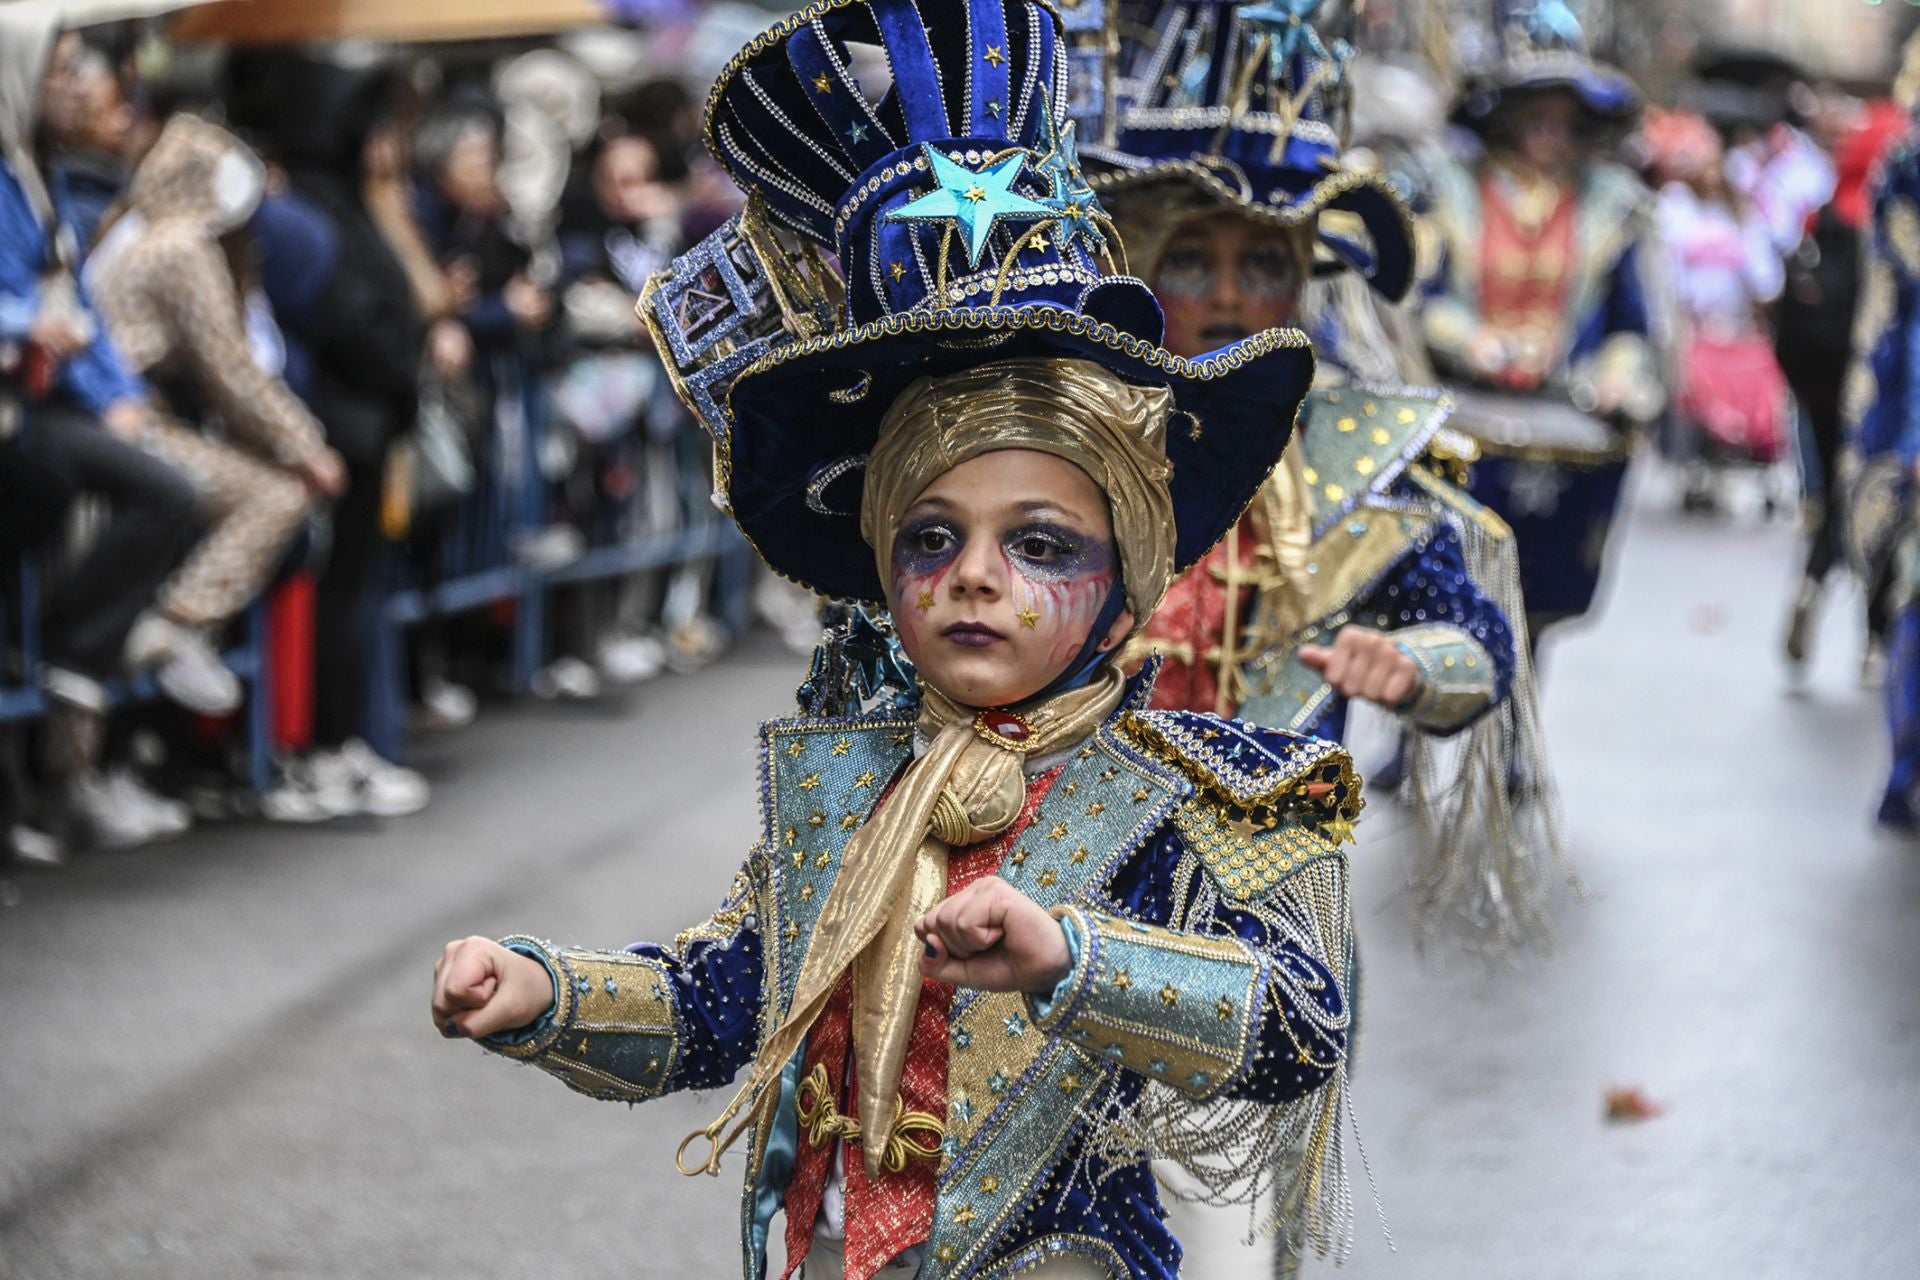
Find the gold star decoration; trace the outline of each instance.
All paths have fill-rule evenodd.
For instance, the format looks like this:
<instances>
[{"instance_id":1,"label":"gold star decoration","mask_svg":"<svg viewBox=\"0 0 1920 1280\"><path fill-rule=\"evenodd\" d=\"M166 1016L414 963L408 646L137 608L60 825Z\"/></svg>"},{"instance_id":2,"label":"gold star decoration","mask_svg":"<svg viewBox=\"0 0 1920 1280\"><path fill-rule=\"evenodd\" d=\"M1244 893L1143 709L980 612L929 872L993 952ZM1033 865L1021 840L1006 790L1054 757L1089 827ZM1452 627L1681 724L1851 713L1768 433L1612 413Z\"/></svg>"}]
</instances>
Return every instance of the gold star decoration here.
<instances>
[{"instance_id":1,"label":"gold star decoration","mask_svg":"<svg viewBox=\"0 0 1920 1280\"><path fill-rule=\"evenodd\" d=\"M1065 837L1068 831L1067 824L1060 822L1056 822L1048 833L1048 838L1057 840Z\"/></svg>"},{"instance_id":2,"label":"gold star decoration","mask_svg":"<svg viewBox=\"0 0 1920 1280\"><path fill-rule=\"evenodd\" d=\"M1147 789L1143 787L1138 789L1133 793L1132 798L1134 802L1142 802L1148 799L1149 793Z\"/></svg>"},{"instance_id":3,"label":"gold star decoration","mask_svg":"<svg viewBox=\"0 0 1920 1280\"><path fill-rule=\"evenodd\" d=\"M1005 56L999 46L989 46L982 58L990 64L997 67L1005 61Z\"/></svg>"},{"instance_id":4,"label":"gold star decoration","mask_svg":"<svg viewBox=\"0 0 1920 1280\"><path fill-rule=\"evenodd\" d=\"M1177 1006L1180 993L1178 988L1169 984L1164 986L1160 994L1163 1004L1168 1007Z\"/></svg>"},{"instance_id":5,"label":"gold star decoration","mask_svg":"<svg viewBox=\"0 0 1920 1280\"><path fill-rule=\"evenodd\" d=\"M955 1222L961 1224L971 1223L977 1216L971 1205L964 1205L953 1214Z\"/></svg>"},{"instance_id":6,"label":"gold star decoration","mask_svg":"<svg viewBox=\"0 0 1920 1280\"><path fill-rule=\"evenodd\" d=\"M576 1052L583 1055L587 1053L589 1046L589 1041L588 1037L583 1035L576 1048Z\"/></svg>"},{"instance_id":7,"label":"gold star decoration","mask_svg":"<svg viewBox=\"0 0 1920 1280\"><path fill-rule=\"evenodd\" d=\"M889 271L892 278L896 283L900 282L904 277L906 270L903 262L899 261L893 261L889 267Z\"/></svg>"},{"instance_id":8,"label":"gold star decoration","mask_svg":"<svg viewBox=\"0 0 1920 1280\"><path fill-rule=\"evenodd\" d=\"M1105 806L1103 802L1096 800L1089 804L1087 811L1087 816L1092 817L1098 817L1104 812Z\"/></svg>"},{"instance_id":9,"label":"gold star decoration","mask_svg":"<svg viewBox=\"0 0 1920 1280\"><path fill-rule=\"evenodd\" d=\"M1069 1073L1062 1077L1061 1086L1064 1091L1071 1093L1077 1091L1081 1086L1080 1077L1074 1073Z\"/></svg>"},{"instance_id":10,"label":"gold star decoration","mask_svg":"<svg viewBox=\"0 0 1920 1280\"><path fill-rule=\"evenodd\" d=\"M1057 875L1053 868L1046 868L1038 878L1039 884L1043 887L1052 887L1057 881Z\"/></svg>"},{"instance_id":11,"label":"gold star decoration","mask_svg":"<svg viewBox=\"0 0 1920 1280\"><path fill-rule=\"evenodd\" d=\"M1354 824L1343 816L1336 816L1325 824L1327 835L1333 840L1336 845L1354 841Z\"/></svg>"},{"instance_id":12,"label":"gold star decoration","mask_svg":"<svg viewBox=\"0 0 1920 1280\"><path fill-rule=\"evenodd\" d=\"M1296 1063L1300 1065L1311 1065L1313 1061L1311 1054L1305 1047L1301 1047L1296 1054Z\"/></svg>"},{"instance_id":13,"label":"gold star decoration","mask_svg":"<svg viewBox=\"0 0 1920 1280\"><path fill-rule=\"evenodd\" d=\"M794 867L798 869L804 866L806 858L806 854L804 850L796 849L792 855L792 862Z\"/></svg>"},{"instance_id":14,"label":"gold star decoration","mask_svg":"<svg viewBox=\"0 0 1920 1280\"><path fill-rule=\"evenodd\" d=\"M1042 615L1037 611L1029 607L1018 611L1015 615L1024 629L1035 629Z\"/></svg>"},{"instance_id":15,"label":"gold star decoration","mask_svg":"<svg viewBox=\"0 0 1920 1280\"><path fill-rule=\"evenodd\" d=\"M865 788L871 786L876 779L876 775L873 771L869 770L863 772L859 777L855 779L854 786L857 788Z\"/></svg>"},{"instance_id":16,"label":"gold star decoration","mask_svg":"<svg viewBox=\"0 0 1920 1280\"><path fill-rule=\"evenodd\" d=\"M963 197L972 203L978 203L986 198L985 189L976 184L971 186L963 193Z\"/></svg>"},{"instance_id":17,"label":"gold star decoration","mask_svg":"<svg viewBox=\"0 0 1920 1280\"><path fill-rule=\"evenodd\" d=\"M810 883L802 886L799 893L799 897L803 902L810 901L815 891L814 886Z\"/></svg>"},{"instance_id":18,"label":"gold star decoration","mask_svg":"<svg viewBox=\"0 0 1920 1280\"><path fill-rule=\"evenodd\" d=\"M859 821L858 815L852 812L847 812L840 821L841 827L845 830L851 831L857 828Z\"/></svg>"},{"instance_id":19,"label":"gold star decoration","mask_svg":"<svg viewBox=\"0 0 1920 1280\"><path fill-rule=\"evenodd\" d=\"M830 865L831 859L831 851L823 850L815 857L814 864L817 868L824 869Z\"/></svg>"},{"instance_id":20,"label":"gold star decoration","mask_svg":"<svg viewBox=\"0 0 1920 1280\"><path fill-rule=\"evenodd\" d=\"M1009 860L1012 865L1016 867L1022 867L1028 860L1030 856L1030 851L1023 847L1015 852Z\"/></svg>"},{"instance_id":21,"label":"gold star decoration","mask_svg":"<svg viewBox=\"0 0 1920 1280\"><path fill-rule=\"evenodd\" d=\"M806 744L804 740L795 740L787 746L786 751L789 758L797 758L802 754L805 749Z\"/></svg>"},{"instance_id":22,"label":"gold star decoration","mask_svg":"<svg viewBox=\"0 0 1920 1280\"><path fill-rule=\"evenodd\" d=\"M989 1195L997 1193L1001 1182L996 1176L990 1174L983 1177L981 1184L982 1191Z\"/></svg>"},{"instance_id":23,"label":"gold star decoration","mask_svg":"<svg viewBox=\"0 0 1920 1280\"><path fill-rule=\"evenodd\" d=\"M1078 864L1084 863L1090 855L1090 851L1086 846L1082 845L1077 848L1073 854L1071 859L1073 863Z\"/></svg>"},{"instance_id":24,"label":"gold star decoration","mask_svg":"<svg viewBox=\"0 0 1920 1280\"><path fill-rule=\"evenodd\" d=\"M814 78L812 83L815 90L821 94L831 93L832 80L829 74L822 72Z\"/></svg>"},{"instance_id":25,"label":"gold star decoration","mask_svg":"<svg viewBox=\"0 0 1920 1280\"><path fill-rule=\"evenodd\" d=\"M812 790L816 788L820 785L820 776L817 772L809 775L801 781L800 786L803 790Z\"/></svg>"},{"instance_id":26,"label":"gold star decoration","mask_svg":"<svg viewBox=\"0 0 1920 1280\"><path fill-rule=\"evenodd\" d=\"M784 838L786 846L790 848L797 844L799 833L796 827L788 826L784 833Z\"/></svg>"},{"instance_id":27,"label":"gold star decoration","mask_svg":"<svg viewBox=\"0 0 1920 1280\"><path fill-rule=\"evenodd\" d=\"M821 828L825 825L826 817L823 811L816 810L809 816L808 820L809 826L815 829Z\"/></svg>"},{"instance_id":28,"label":"gold star decoration","mask_svg":"<svg viewBox=\"0 0 1920 1280\"><path fill-rule=\"evenodd\" d=\"M1219 1020L1230 1020L1236 1011L1236 1005L1229 999L1223 996L1216 1006L1216 1010Z\"/></svg>"},{"instance_id":29,"label":"gold star decoration","mask_svg":"<svg viewBox=\"0 0 1920 1280\"><path fill-rule=\"evenodd\" d=\"M850 738L842 737L833 744L831 753L837 756L845 756L850 750L852 743Z\"/></svg>"},{"instance_id":30,"label":"gold star decoration","mask_svg":"<svg viewBox=\"0 0 1920 1280\"><path fill-rule=\"evenodd\" d=\"M1129 970L1122 969L1117 972L1113 980L1116 987L1122 990L1130 989L1132 982Z\"/></svg>"},{"instance_id":31,"label":"gold star decoration","mask_svg":"<svg viewBox=\"0 0 1920 1280\"><path fill-rule=\"evenodd\" d=\"M934 594L930 591L921 591L917 596L916 606L920 611L925 612L931 609L935 602Z\"/></svg>"},{"instance_id":32,"label":"gold star decoration","mask_svg":"<svg viewBox=\"0 0 1920 1280\"><path fill-rule=\"evenodd\" d=\"M937 1259L944 1263L953 1262L957 1255L955 1249L951 1244L943 1244L936 1252Z\"/></svg>"},{"instance_id":33,"label":"gold star decoration","mask_svg":"<svg viewBox=\"0 0 1920 1280\"><path fill-rule=\"evenodd\" d=\"M799 936L799 930L796 923L790 923L784 933L785 940L789 942L795 941Z\"/></svg>"},{"instance_id":34,"label":"gold star decoration","mask_svg":"<svg viewBox=\"0 0 1920 1280\"><path fill-rule=\"evenodd\" d=\"M1078 793L1081 785L1077 782L1068 782L1062 788L1063 794L1068 797L1072 797Z\"/></svg>"}]
</instances>

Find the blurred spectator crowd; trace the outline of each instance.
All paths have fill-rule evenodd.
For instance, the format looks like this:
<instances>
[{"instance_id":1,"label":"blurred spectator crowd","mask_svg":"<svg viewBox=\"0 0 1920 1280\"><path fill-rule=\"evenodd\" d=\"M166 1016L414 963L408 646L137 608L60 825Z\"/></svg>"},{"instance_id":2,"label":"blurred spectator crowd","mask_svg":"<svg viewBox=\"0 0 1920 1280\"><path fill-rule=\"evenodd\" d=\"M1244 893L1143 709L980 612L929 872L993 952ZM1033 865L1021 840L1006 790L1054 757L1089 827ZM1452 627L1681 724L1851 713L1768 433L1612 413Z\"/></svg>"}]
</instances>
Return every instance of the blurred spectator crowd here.
<instances>
[{"instance_id":1,"label":"blurred spectator crowd","mask_svg":"<svg viewBox=\"0 0 1920 1280\"><path fill-rule=\"evenodd\" d=\"M415 812L430 802L428 780L400 762L407 730L459 728L492 691L584 699L711 660L743 624L749 556L711 505L710 457L654 355L633 303L644 278L731 213L734 191L700 152L698 103L672 79L607 86L566 52L527 44L442 52L245 50L157 74L146 28L121 25L62 32L33 7L0 6L0 828L13 858L54 863L78 846L133 847L234 815L290 822Z\"/></svg>"},{"instance_id":2,"label":"blurred spectator crowd","mask_svg":"<svg viewBox=\"0 0 1920 1280\"><path fill-rule=\"evenodd\" d=\"M813 600L766 578L750 594L751 552L710 504L711 459L633 309L644 279L731 214L740 198L700 145L700 86L647 77L643 40L598 63L548 41L181 52L142 23L60 30L42 6L0 4L0 835L13 858L54 863L79 846L134 847L232 816L296 822L419 811L430 784L401 761L408 732L461 728L495 692L584 700L712 660L746 625L749 598L802 649L819 634ZM1699 68L1671 107L1649 107L1632 137L1604 139L1646 179L1664 251L1652 274L1672 396L1657 443L1686 474L1685 509L1715 512L1732 473L1760 474L1769 511L1800 498L1810 535L1785 649L1803 663L1823 582L1843 556L1844 387L1876 166L1912 126L1904 108L1809 86L1789 62L1755 58ZM1411 70L1386 68L1363 134L1433 138L1445 92ZM1867 632L1885 631L1876 587Z\"/></svg>"}]
</instances>

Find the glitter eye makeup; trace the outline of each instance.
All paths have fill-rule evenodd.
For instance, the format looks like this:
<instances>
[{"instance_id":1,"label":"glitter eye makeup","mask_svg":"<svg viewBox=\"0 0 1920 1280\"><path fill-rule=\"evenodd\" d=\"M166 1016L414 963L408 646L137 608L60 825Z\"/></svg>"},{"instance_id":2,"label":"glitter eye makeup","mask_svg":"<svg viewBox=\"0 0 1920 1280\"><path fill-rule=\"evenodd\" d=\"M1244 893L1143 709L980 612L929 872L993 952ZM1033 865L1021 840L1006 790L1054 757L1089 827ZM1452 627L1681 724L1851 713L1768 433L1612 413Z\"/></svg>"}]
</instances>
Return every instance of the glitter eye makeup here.
<instances>
[{"instance_id":1,"label":"glitter eye makeup","mask_svg":"<svg viewBox=\"0 0 1920 1280\"><path fill-rule=\"evenodd\" d=\"M1196 243L1174 244L1165 253L1155 278L1155 290L1164 296L1170 295L1185 298L1203 298L1209 296L1215 289L1215 275L1210 253L1204 245Z\"/></svg>"},{"instance_id":2,"label":"glitter eye makeup","mask_svg":"<svg viewBox=\"0 0 1920 1280\"><path fill-rule=\"evenodd\" d=\"M1269 244L1250 249L1239 258L1238 283L1249 296L1264 300L1283 297L1291 294L1299 285L1299 273L1294 255L1284 246Z\"/></svg>"},{"instance_id":3,"label":"glitter eye makeup","mask_svg":"<svg viewBox=\"0 0 1920 1280\"><path fill-rule=\"evenodd\" d=\"M964 545L947 520L933 516L922 516L903 525L896 537L893 552L893 562L896 575L905 578L920 578L935 574L950 565Z\"/></svg>"},{"instance_id":4,"label":"glitter eye makeup","mask_svg":"<svg viewBox=\"0 0 1920 1280\"><path fill-rule=\"evenodd\" d=\"M1111 576L1116 562L1114 547L1104 540L1089 538L1065 526L1048 522L1039 522L1020 527L1009 534L1003 544L1011 564L1023 577L1046 582L1061 582L1097 576Z\"/></svg>"}]
</instances>

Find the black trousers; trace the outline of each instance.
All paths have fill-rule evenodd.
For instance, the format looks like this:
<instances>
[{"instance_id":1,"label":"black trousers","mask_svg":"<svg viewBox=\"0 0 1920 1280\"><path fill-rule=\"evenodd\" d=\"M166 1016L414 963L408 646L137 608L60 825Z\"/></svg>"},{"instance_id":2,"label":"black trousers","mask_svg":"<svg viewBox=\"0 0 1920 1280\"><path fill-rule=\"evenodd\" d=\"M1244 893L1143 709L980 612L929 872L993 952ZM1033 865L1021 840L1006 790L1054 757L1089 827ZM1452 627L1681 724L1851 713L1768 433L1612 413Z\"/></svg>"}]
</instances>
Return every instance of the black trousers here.
<instances>
[{"instance_id":1,"label":"black trousers","mask_svg":"<svg viewBox=\"0 0 1920 1280\"><path fill-rule=\"evenodd\" d=\"M325 569L318 580L315 605L315 691L314 740L317 747L331 749L362 733L367 695L364 652L368 611L378 606L375 597L379 564L382 469L350 466L346 493L333 505L331 547Z\"/></svg>"},{"instance_id":2,"label":"black trousers","mask_svg":"<svg viewBox=\"0 0 1920 1280\"><path fill-rule=\"evenodd\" d=\"M93 417L64 404L36 408L30 419L29 453L74 492L103 499L109 510L108 522L79 561L51 577L45 597L45 646L48 659L99 679L116 671L128 631L205 526L196 489L188 476L134 445L116 439Z\"/></svg>"}]
</instances>

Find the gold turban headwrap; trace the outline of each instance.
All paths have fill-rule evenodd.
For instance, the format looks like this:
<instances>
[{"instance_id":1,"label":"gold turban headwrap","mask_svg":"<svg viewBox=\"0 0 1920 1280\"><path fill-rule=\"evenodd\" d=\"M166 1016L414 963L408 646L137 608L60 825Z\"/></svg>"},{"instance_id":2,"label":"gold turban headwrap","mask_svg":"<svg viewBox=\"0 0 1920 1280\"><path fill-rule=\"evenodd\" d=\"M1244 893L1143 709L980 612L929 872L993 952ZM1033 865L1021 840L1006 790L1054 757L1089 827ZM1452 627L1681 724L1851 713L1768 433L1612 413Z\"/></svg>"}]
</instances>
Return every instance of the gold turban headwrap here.
<instances>
[{"instance_id":1,"label":"gold turban headwrap","mask_svg":"<svg viewBox=\"0 0 1920 1280\"><path fill-rule=\"evenodd\" d=\"M747 1081L715 1123L682 1144L680 1167L686 1173L717 1172L719 1156L751 1122L769 1122L781 1093L774 1085L847 973L853 974L853 1035L860 1133L868 1175L877 1177L923 1151L906 1135L939 1126L940 1118L901 1114L897 1088L922 982L914 923L946 897L948 852L1005 832L1018 816L1025 798L1024 760L1074 747L1110 718L1126 694L1119 664L1108 661L1091 682L1018 708L1030 737L1017 743L976 730L976 709L957 704L932 687L924 687L918 728L927 745L849 842L818 921L785 1016L761 1045ZM1006 449L1035 449L1077 464L1104 491L1111 511L1124 585L1139 626L1153 614L1173 574L1175 535L1164 440L1171 392L1134 387L1089 361L1060 358L1011 359L912 384L891 406L868 464L861 531L875 549L883 581L889 579L892 543L904 514L932 480L971 457ZM686 1149L702 1135L711 1142L705 1159L689 1167ZM725 1124L751 1102L749 1118L724 1137Z\"/></svg>"},{"instance_id":2,"label":"gold turban headwrap","mask_svg":"<svg viewBox=\"0 0 1920 1280\"><path fill-rule=\"evenodd\" d=\"M1137 628L1145 625L1162 598L1174 572L1175 525L1166 454L1166 426L1173 399L1168 389L1135 387L1092 361L1068 358L1018 358L987 363L955 374L918 380L898 397L881 423L878 442L868 462L861 514L861 532L874 550L883 584L890 583L893 543L906 512L934 479L967 460L991 452L1024 448L1050 454L1079 466L1107 496L1123 581Z\"/></svg>"}]
</instances>

